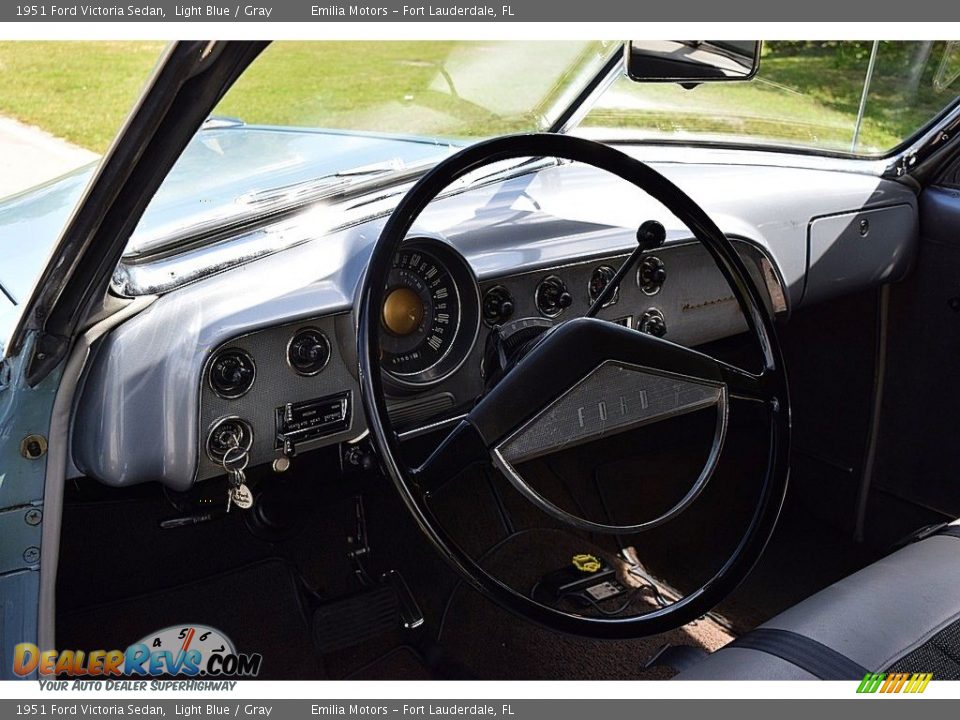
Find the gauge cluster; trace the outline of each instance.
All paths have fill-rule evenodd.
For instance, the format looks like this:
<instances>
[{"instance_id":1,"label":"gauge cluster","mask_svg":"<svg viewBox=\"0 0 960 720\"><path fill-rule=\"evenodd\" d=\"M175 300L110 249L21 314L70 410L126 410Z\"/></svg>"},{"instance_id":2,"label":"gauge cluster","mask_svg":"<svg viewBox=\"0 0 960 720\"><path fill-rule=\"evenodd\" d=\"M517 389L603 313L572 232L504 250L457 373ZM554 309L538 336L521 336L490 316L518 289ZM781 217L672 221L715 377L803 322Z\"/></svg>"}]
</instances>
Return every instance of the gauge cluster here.
<instances>
[{"instance_id":1,"label":"gauge cluster","mask_svg":"<svg viewBox=\"0 0 960 720\"><path fill-rule=\"evenodd\" d=\"M388 381L402 387L416 387L434 383L450 375L463 364L475 343L480 321L480 304L476 279L471 268L461 254L439 240L416 239L405 243L397 255L388 277L382 310L380 344L382 365Z\"/></svg>"}]
</instances>

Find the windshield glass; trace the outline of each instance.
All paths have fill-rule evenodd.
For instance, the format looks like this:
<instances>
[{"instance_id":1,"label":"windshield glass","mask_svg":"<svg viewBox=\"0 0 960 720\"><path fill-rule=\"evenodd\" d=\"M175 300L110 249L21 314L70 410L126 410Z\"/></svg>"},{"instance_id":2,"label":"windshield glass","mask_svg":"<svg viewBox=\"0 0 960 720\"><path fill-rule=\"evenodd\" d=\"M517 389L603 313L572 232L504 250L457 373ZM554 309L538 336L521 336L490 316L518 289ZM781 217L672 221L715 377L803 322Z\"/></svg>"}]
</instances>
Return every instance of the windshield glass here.
<instances>
[{"instance_id":1,"label":"windshield glass","mask_svg":"<svg viewBox=\"0 0 960 720\"><path fill-rule=\"evenodd\" d=\"M764 41L759 69L752 81L709 83L687 88L676 84L636 83L622 77L600 98L577 132L593 137L608 139L622 138L664 141L738 143L800 147L812 150L868 156L886 155L908 140L957 99L960 70L960 43L952 41Z\"/></svg>"},{"instance_id":2,"label":"windshield glass","mask_svg":"<svg viewBox=\"0 0 960 720\"><path fill-rule=\"evenodd\" d=\"M287 125L445 138L482 138L509 132L547 130L557 112L569 103L584 83L594 76L618 43L589 41L567 42L454 41L384 42L281 42L272 44L247 70L216 109L216 114L238 117L248 124Z\"/></svg>"},{"instance_id":3,"label":"windshield glass","mask_svg":"<svg viewBox=\"0 0 960 720\"><path fill-rule=\"evenodd\" d=\"M203 233L226 221L237 222L283 208L323 199L357 185L381 182L399 174L420 172L470 142L500 134L548 130L621 45L616 42L281 42L273 44L251 65L214 110L213 117L190 143L145 213L127 249L127 257L147 255Z\"/></svg>"}]
</instances>

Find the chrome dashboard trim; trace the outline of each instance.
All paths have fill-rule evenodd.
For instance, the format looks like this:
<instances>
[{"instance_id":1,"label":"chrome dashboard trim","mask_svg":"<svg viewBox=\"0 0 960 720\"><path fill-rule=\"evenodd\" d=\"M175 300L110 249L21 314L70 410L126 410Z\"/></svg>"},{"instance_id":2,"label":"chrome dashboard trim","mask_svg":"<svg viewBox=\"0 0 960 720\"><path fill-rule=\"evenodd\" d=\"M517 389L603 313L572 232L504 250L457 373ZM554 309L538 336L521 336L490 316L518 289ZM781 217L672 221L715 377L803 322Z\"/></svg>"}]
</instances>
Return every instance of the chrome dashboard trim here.
<instances>
[{"instance_id":1,"label":"chrome dashboard trim","mask_svg":"<svg viewBox=\"0 0 960 720\"><path fill-rule=\"evenodd\" d=\"M398 439L402 441L411 439L425 435L445 428L454 426L466 418L468 414L462 414L441 420L419 427L406 430L397 434Z\"/></svg>"},{"instance_id":2,"label":"chrome dashboard trim","mask_svg":"<svg viewBox=\"0 0 960 720\"><path fill-rule=\"evenodd\" d=\"M609 270L614 276L617 270L608 264L600 262L602 263L592 269L591 275L587 282L587 296L592 306L597 298L592 296L590 285L592 278L592 274L600 270ZM619 300L620 289L620 285L618 284L614 291L612 298L602 305L601 309L610 307L617 304Z\"/></svg>"},{"instance_id":3,"label":"chrome dashboard trim","mask_svg":"<svg viewBox=\"0 0 960 720\"><path fill-rule=\"evenodd\" d=\"M111 290L119 296L163 295L176 289L254 261L326 236L380 220L390 215L400 198L427 170L420 170L415 176L390 179L377 185L382 191L374 195L369 187L353 186L341 196L330 196L310 204L303 204L267 215L259 215L242 225L233 225L184 242L176 248L157 254L123 258L111 278ZM438 195L436 199L443 199L537 172L561 163L552 158L532 158L524 162L461 182ZM336 222L329 222L330 217L338 217Z\"/></svg>"},{"instance_id":4,"label":"chrome dashboard trim","mask_svg":"<svg viewBox=\"0 0 960 720\"><path fill-rule=\"evenodd\" d=\"M551 273L541 279L535 286L533 291L534 305L540 314L545 318L553 320L561 316L567 308L558 306L556 311L551 314L544 311L540 306L538 299L541 286L549 280L554 279L560 282L566 292L569 292L566 282L559 276L554 273Z\"/></svg>"}]
</instances>

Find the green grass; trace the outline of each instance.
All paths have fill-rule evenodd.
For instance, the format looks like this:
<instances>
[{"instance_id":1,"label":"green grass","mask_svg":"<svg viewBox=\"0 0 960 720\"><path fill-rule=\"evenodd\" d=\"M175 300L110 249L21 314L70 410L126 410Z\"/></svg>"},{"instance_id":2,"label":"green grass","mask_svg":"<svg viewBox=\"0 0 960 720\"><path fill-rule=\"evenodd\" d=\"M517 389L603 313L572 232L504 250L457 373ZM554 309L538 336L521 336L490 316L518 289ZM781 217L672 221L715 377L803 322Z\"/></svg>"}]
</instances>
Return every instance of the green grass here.
<instances>
[{"instance_id":1,"label":"green grass","mask_svg":"<svg viewBox=\"0 0 960 720\"><path fill-rule=\"evenodd\" d=\"M163 42L32 42L0 41L0 114L34 125L78 145L97 152L103 152L119 128L141 90L163 47Z\"/></svg>"},{"instance_id":2,"label":"green grass","mask_svg":"<svg viewBox=\"0 0 960 720\"><path fill-rule=\"evenodd\" d=\"M217 108L217 114L235 116L252 123L322 126L431 135L481 136L535 127L537 113L519 114L516 107L484 109L491 98L521 99L543 96L548 86L533 86L530 80L569 60L569 46L557 42L538 45L541 67L530 70L530 53L518 53L522 46L444 42L287 42L270 47ZM839 50L826 44L768 43L758 77L754 82L706 84L689 91L674 85L635 84L623 79L585 122L594 127L637 128L648 134L684 137L694 134L743 135L828 149L849 150L866 66L863 44ZM0 113L34 125L98 153L105 150L140 91L164 45L154 42L0 42ZM916 93L903 94L905 68L913 56L911 46L883 45L858 146L860 152L886 151L911 134L954 98L955 91L934 92L932 77L946 46L936 43ZM484 77L468 72L470 60L478 58L499 63L498 70ZM452 96L440 69L449 70L459 97Z\"/></svg>"}]
</instances>

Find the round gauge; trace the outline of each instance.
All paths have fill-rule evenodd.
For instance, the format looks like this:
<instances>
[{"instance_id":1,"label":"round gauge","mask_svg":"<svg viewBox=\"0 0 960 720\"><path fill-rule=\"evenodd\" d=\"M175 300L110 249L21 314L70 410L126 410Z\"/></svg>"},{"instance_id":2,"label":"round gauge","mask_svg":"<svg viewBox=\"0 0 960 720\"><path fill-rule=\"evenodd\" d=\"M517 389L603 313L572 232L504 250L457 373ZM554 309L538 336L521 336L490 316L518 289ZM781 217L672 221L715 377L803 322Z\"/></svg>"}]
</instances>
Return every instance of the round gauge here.
<instances>
[{"instance_id":1,"label":"round gauge","mask_svg":"<svg viewBox=\"0 0 960 720\"><path fill-rule=\"evenodd\" d=\"M479 303L475 279L465 260L449 247L435 241L416 241L405 245L396 256L388 278L381 314L381 363L389 376L404 383L417 385L436 381L459 367L471 348L479 326Z\"/></svg>"},{"instance_id":2,"label":"round gauge","mask_svg":"<svg viewBox=\"0 0 960 720\"><path fill-rule=\"evenodd\" d=\"M602 265L595 268L591 275L588 287L589 298L591 303L595 302L600 295L613 279L617 272L611 267L606 265ZM613 296L602 306L606 307L614 304L618 301L619 287L614 292Z\"/></svg>"},{"instance_id":3,"label":"round gauge","mask_svg":"<svg viewBox=\"0 0 960 720\"><path fill-rule=\"evenodd\" d=\"M307 376L315 375L324 369L330 358L331 350L329 341L322 331L314 328L305 328L298 331L290 340L287 350L287 357L289 365L297 374Z\"/></svg>"},{"instance_id":4,"label":"round gauge","mask_svg":"<svg viewBox=\"0 0 960 720\"><path fill-rule=\"evenodd\" d=\"M231 399L239 398L248 392L254 383L256 372L256 368L252 357L242 349L232 348L220 352L214 357L209 370L209 379L210 385L214 392L222 398Z\"/></svg>"}]
</instances>

